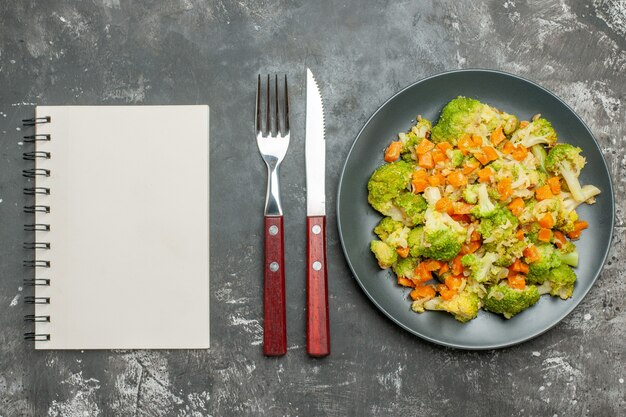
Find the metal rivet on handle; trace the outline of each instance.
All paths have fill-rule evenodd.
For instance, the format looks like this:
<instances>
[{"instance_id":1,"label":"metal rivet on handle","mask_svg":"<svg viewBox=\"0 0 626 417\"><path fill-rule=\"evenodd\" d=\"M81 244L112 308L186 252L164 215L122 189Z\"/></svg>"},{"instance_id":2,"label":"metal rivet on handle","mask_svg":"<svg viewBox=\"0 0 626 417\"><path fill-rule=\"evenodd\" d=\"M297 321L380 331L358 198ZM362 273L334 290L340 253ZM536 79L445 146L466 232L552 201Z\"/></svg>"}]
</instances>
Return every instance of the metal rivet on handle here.
<instances>
[{"instance_id":1,"label":"metal rivet on handle","mask_svg":"<svg viewBox=\"0 0 626 417\"><path fill-rule=\"evenodd\" d=\"M270 263L269 267L272 272L276 272L279 268L279 264L277 262L274 262Z\"/></svg>"},{"instance_id":2,"label":"metal rivet on handle","mask_svg":"<svg viewBox=\"0 0 626 417\"><path fill-rule=\"evenodd\" d=\"M315 261L312 266L314 270L318 271L321 270L322 266L321 262L317 261Z\"/></svg>"},{"instance_id":3,"label":"metal rivet on handle","mask_svg":"<svg viewBox=\"0 0 626 417\"><path fill-rule=\"evenodd\" d=\"M314 225L312 228L312 232L317 235L318 234L321 232L321 227L318 225Z\"/></svg>"},{"instance_id":4,"label":"metal rivet on handle","mask_svg":"<svg viewBox=\"0 0 626 417\"><path fill-rule=\"evenodd\" d=\"M270 235L276 235L278 232L278 227L275 225L273 225L269 227L269 231Z\"/></svg>"}]
</instances>

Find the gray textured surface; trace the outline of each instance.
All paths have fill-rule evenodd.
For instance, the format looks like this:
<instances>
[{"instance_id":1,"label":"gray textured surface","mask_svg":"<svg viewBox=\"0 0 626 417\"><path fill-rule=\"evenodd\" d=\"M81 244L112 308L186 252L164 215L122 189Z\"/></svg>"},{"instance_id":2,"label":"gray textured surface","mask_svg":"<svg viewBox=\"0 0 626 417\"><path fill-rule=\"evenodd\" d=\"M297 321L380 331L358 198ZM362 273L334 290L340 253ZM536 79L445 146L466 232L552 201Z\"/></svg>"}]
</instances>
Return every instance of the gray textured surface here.
<instances>
[{"instance_id":1,"label":"gray textured surface","mask_svg":"<svg viewBox=\"0 0 626 417\"><path fill-rule=\"evenodd\" d=\"M625 410L625 245L626 187L624 139L626 48L626 5L623 0L469 2L443 1L435 8L429 2L177 1L74 0L1 2L0 10L0 416L172 416L286 415L295 416L386 415L617 416ZM599 140L612 171L617 198L617 228L611 258L596 285L577 310L549 333L520 346L500 351L473 353L445 349L422 341L397 328L368 302L348 272L338 243L333 211L329 210L328 258L330 271L332 355L324 360L310 360L304 350L304 287L303 66L310 65L318 78L327 104L328 208L334 207L338 173L350 145L363 122L391 93L427 74L459 67L493 67L525 76L555 91L585 119ZM209 352L131 351L105 352L36 352L21 339L25 314L21 242L25 239L23 206L20 118L32 116L33 104L207 103L211 105L212 323L213 346ZM261 231L265 173L252 136L254 82L257 72L289 72L292 81L293 141L282 171L286 218L289 355L279 360L261 356Z\"/></svg>"}]
</instances>

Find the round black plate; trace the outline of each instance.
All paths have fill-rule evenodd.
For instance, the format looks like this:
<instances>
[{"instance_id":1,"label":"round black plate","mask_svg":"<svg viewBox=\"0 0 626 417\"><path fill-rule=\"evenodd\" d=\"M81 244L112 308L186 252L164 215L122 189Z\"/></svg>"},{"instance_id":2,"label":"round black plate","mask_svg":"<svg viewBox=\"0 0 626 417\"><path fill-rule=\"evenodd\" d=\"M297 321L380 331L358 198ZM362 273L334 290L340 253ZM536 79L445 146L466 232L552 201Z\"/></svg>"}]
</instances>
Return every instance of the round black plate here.
<instances>
[{"instance_id":1,"label":"round black plate","mask_svg":"<svg viewBox=\"0 0 626 417\"><path fill-rule=\"evenodd\" d=\"M393 96L372 115L358 135L351 148L344 166L339 185L337 207L339 232L344 253L356 280L373 303L394 322L411 333L433 342L462 349L488 349L501 348L522 342L541 334L559 322L578 305L590 289L601 271L608 253L613 231L614 215L614 198L608 168L597 143L589 129L571 108L549 91L532 82L510 74L488 70L460 70L435 75L412 84ZM393 272L380 270L369 248L369 242L376 237L372 231L381 217L367 202L367 181L374 170L383 163L383 151L391 140L396 140L398 132L408 131L418 113L434 122L445 104L459 95L471 97L527 120L538 112L551 121L559 136L559 140L581 147L588 162L581 175L581 184L593 184L603 190L595 205L582 205L578 210L579 216L589 222L589 227L576 243L580 253L580 262L576 271L578 278L573 297L567 300L545 296L534 306L509 320L482 310L477 318L465 324L459 323L450 314L439 312L415 313L411 311L407 291L396 284Z\"/></svg>"}]
</instances>

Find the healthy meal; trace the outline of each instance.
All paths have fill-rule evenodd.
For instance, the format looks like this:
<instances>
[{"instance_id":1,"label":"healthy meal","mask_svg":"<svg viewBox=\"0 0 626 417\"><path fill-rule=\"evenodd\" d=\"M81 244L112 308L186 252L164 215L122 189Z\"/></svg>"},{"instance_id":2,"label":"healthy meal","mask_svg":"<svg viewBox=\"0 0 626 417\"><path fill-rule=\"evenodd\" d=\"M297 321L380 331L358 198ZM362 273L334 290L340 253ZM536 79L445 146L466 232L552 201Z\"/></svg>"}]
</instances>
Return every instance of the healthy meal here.
<instances>
[{"instance_id":1,"label":"healthy meal","mask_svg":"<svg viewBox=\"0 0 626 417\"><path fill-rule=\"evenodd\" d=\"M368 183L368 200L371 206L385 216L373 230L379 238L371 242L371 249L382 269L393 269L399 285L411 288L412 310L419 313L429 310L446 311L463 323L476 317L480 308L510 318L535 304L543 293L568 299L573 293L579 256L574 242L589 225L578 217L576 210L581 203L593 204L600 190L592 185L580 185L579 175L586 162L579 147L557 142L557 134L549 121L539 115L526 122L472 98L458 97L445 106L436 125L418 116L416 124L387 147L384 157L386 163L375 170Z\"/></svg>"}]
</instances>

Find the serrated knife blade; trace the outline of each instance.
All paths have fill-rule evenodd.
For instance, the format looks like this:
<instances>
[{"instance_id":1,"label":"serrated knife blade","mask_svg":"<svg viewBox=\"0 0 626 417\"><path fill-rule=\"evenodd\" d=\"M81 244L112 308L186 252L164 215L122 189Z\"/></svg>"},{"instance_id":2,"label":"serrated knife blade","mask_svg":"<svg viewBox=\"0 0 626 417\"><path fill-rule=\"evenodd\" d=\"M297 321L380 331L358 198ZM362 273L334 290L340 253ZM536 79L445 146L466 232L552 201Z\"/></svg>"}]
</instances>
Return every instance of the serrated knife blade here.
<instances>
[{"instance_id":1,"label":"serrated knife blade","mask_svg":"<svg viewBox=\"0 0 626 417\"><path fill-rule=\"evenodd\" d=\"M325 125L323 104L321 95L318 84L309 68L306 69L306 114L305 149L306 171L307 211L307 216L325 216Z\"/></svg>"}]
</instances>

